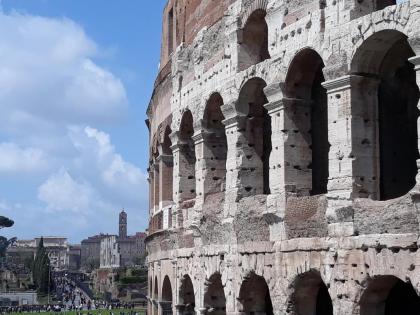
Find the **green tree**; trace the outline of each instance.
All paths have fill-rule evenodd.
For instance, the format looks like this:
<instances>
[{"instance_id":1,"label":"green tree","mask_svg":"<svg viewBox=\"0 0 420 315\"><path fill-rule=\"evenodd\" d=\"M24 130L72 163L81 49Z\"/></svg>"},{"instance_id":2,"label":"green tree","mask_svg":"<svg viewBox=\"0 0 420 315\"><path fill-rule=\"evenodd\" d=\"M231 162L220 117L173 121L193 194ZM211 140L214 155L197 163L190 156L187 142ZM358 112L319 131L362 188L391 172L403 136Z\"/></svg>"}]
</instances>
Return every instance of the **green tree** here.
<instances>
[{"instance_id":1,"label":"green tree","mask_svg":"<svg viewBox=\"0 0 420 315\"><path fill-rule=\"evenodd\" d=\"M40 293L48 293L50 286L50 261L47 252L44 246L44 242L42 236L38 246L38 247L33 266L33 280L35 285L37 289Z\"/></svg>"},{"instance_id":2,"label":"green tree","mask_svg":"<svg viewBox=\"0 0 420 315\"><path fill-rule=\"evenodd\" d=\"M7 248L11 245L16 241L16 238L8 239L2 236L0 236L0 258L4 258L6 254ZM12 227L14 225L14 221L6 217L2 216L0 216L0 229Z\"/></svg>"}]
</instances>

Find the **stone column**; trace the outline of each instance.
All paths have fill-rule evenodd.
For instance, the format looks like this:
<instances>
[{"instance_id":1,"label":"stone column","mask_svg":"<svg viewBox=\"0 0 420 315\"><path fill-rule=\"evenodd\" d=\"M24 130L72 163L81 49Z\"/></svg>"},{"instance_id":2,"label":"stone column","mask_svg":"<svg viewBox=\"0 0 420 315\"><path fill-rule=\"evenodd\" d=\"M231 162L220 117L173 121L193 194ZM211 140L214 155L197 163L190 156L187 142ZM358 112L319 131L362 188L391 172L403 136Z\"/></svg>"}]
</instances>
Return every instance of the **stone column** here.
<instances>
[{"instance_id":1,"label":"stone column","mask_svg":"<svg viewBox=\"0 0 420 315\"><path fill-rule=\"evenodd\" d=\"M206 155L205 140L204 142L205 137L205 133L202 129L198 131L196 131L192 138L194 142L195 146L196 163L195 166L196 190L196 198L195 207L201 208L204 203L205 195L206 191L205 185L206 163L207 156Z\"/></svg>"},{"instance_id":2,"label":"stone column","mask_svg":"<svg viewBox=\"0 0 420 315\"><path fill-rule=\"evenodd\" d=\"M420 56L416 56L409 59L409 60L413 65L414 63L416 74L417 84L419 87L420 90ZM417 129L419 133L418 142L418 147L420 152L420 119L419 117L417 124ZM420 172L418 172L417 175L416 179L417 185L418 187L420 184ZM420 160L417 160L417 168L420 169ZM420 110L420 101L418 107Z\"/></svg>"},{"instance_id":3,"label":"stone column","mask_svg":"<svg viewBox=\"0 0 420 315\"><path fill-rule=\"evenodd\" d=\"M269 177L271 194L285 194L285 143L284 122L285 118L284 114L283 97L282 89L280 84L273 84L265 88L264 92L270 102L264 105L267 110L271 118L271 128L272 134L271 138L272 144L272 151L270 157L270 172Z\"/></svg>"},{"instance_id":4,"label":"stone column","mask_svg":"<svg viewBox=\"0 0 420 315\"><path fill-rule=\"evenodd\" d=\"M246 116L243 116L236 112L235 106L235 102L233 103L224 105L221 107L224 117L226 118L223 122L225 129L227 140L227 145L228 149L227 152L226 171L227 169L226 178L225 207L225 218L229 217L232 218L235 214L237 206L237 202L242 197L245 187L241 184L244 180L241 173L246 158L244 155L242 147L247 141L242 131L245 129L246 120Z\"/></svg>"},{"instance_id":5,"label":"stone column","mask_svg":"<svg viewBox=\"0 0 420 315\"><path fill-rule=\"evenodd\" d=\"M179 141L178 132L175 132L170 135L172 144L171 148L173 155L173 200L175 204L179 204L181 200L181 196L180 189L181 191L180 172L180 162L181 158Z\"/></svg>"},{"instance_id":6,"label":"stone column","mask_svg":"<svg viewBox=\"0 0 420 315\"><path fill-rule=\"evenodd\" d=\"M328 136L331 147L329 154L329 173L327 218L330 224L329 229L331 235L342 236L353 234L353 213L348 211L352 198L367 197L377 200L379 191L379 164L377 120L377 90L379 81L377 79L355 75L349 75L322 83L328 94Z\"/></svg>"}]
</instances>

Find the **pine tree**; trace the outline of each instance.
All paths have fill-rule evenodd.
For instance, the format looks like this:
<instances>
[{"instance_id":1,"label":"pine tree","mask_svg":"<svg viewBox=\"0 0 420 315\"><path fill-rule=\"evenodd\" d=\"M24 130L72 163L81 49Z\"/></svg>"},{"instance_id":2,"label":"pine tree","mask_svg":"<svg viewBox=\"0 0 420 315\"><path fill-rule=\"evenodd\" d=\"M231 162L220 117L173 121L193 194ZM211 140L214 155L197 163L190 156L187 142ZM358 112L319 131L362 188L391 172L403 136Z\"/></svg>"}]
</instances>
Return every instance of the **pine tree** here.
<instances>
[{"instance_id":1,"label":"pine tree","mask_svg":"<svg viewBox=\"0 0 420 315\"><path fill-rule=\"evenodd\" d=\"M35 285L39 292L43 293L47 293L49 289L50 283L50 262L47 251L44 246L44 242L42 236L38 246L36 255L33 266L33 280Z\"/></svg>"}]
</instances>

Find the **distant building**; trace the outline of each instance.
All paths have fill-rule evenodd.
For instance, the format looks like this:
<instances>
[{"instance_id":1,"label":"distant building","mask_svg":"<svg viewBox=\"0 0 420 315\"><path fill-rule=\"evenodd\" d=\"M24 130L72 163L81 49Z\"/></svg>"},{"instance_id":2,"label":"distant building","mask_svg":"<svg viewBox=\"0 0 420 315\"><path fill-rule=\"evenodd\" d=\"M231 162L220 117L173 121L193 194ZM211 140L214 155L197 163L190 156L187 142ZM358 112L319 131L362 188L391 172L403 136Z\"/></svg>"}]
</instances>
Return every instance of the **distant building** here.
<instances>
[{"instance_id":1,"label":"distant building","mask_svg":"<svg viewBox=\"0 0 420 315\"><path fill-rule=\"evenodd\" d=\"M110 235L104 234L100 234L93 236L89 237L81 242L81 264L82 268L91 267L92 265L98 268L100 264L101 248L101 241Z\"/></svg>"},{"instance_id":2,"label":"distant building","mask_svg":"<svg viewBox=\"0 0 420 315\"><path fill-rule=\"evenodd\" d=\"M115 237L119 255L120 255L119 262L120 266L123 267L132 266L138 264L140 258L142 258L145 254L145 245L144 241L146 237L146 233L139 232L134 235L128 235L127 231L128 219L127 214L123 209L119 214L118 228L119 234ZM92 265L101 266L109 264L103 264L102 262L106 261L109 257L102 257L102 254L108 255L110 248L106 250L102 246L111 246L109 239L115 235L105 234L100 234L87 238L81 242L81 263L82 267L92 267ZM107 240L103 244L102 243L103 240Z\"/></svg>"},{"instance_id":3,"label":"distant building","mask_svg":"<svg viewBox=\"0 0 420 315\"><path fill-rule=\"evenodd\" d=\"M146 237L146 233L136 233L135 235L129 236L127 234L127 225L128 221L127 218L127 214L123 209L119 215L119 235L117 241L119 246L119 250L121 257L121 266L125 267L130 266L136 265L138 263L138 259L144 256L145 252L145 245L144 241Z\"/></svg>"},{"instance_id":4,"label":"distant building","mask_svg":"<svg viewBox=\"0 0 420 315\"><path fill-rule=\"evenodd\" d=\"M76 263L80 260L80 252L74 249L76 246L69 245L67 238L63 237L43 237L44 245L47 251L51 265L56 270L67 270L69 269L74 270L80 268L80 263ZM41 238L40 236L38 238L26 240L17 240L15 244L7 250L7 255L10 260L16 264L23 263L25 259L34 258L36 254Z\"/></svg>"},{"instance_id":5,"label":"distant building","mask_svg":"<svg viewBox=\"0 0 420 315\"><path fill-rule=\"evenodd\" d=\"M102 238L100 245L100 269L115 268L120 268L120 259L119 246L117 240L117 236L113 235L109 235L109 236Z\"/></svg>"}]
</instances>

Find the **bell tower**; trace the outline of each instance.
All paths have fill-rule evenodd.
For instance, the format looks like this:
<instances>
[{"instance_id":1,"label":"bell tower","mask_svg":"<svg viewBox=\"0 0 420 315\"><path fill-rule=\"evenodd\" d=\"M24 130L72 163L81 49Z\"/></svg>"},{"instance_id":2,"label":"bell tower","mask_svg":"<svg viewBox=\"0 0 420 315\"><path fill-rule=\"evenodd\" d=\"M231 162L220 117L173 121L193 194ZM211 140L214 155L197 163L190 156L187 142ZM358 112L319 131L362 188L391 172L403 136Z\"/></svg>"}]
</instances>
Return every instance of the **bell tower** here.
<instances>
[{"instance_id":1,"label":"bell tower","mask_svg":"<svg viewBox=\"0 0 420 315\"><path fill-rule=\"evenodd\" d=\"M122 239L126 239L127 237L127 214L123 208L119 215L119 238Z\"/></svg>"}]
</instances>

